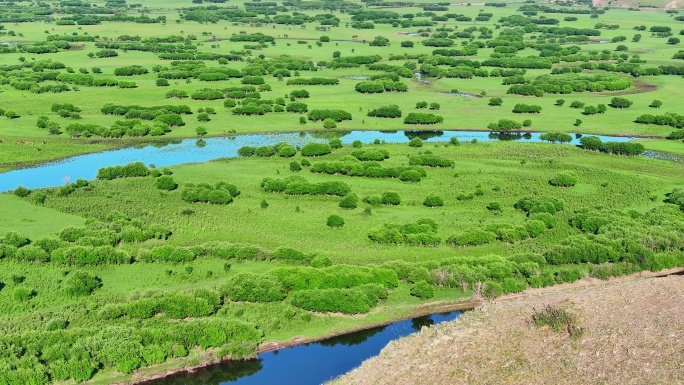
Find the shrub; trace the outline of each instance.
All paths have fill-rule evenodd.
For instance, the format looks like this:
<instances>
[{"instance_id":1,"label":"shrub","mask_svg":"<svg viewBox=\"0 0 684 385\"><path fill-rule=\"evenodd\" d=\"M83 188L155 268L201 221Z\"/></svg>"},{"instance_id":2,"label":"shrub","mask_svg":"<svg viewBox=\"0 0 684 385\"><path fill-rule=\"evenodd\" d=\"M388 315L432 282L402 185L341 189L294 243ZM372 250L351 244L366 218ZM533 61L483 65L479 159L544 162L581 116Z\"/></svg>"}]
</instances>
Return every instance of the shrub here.
<instances>
[{"instance_id":1,"label":"shrub","mask_svg":"<svg viewBox=\"0 0 684 385\"><path fill-rule=\"evenodd\" d=\"M585 104L584 102L577 101L573 101L570 105L571 108L575 108L577 109L584 108Z\"/></svg>"},{"instance_id":2,"label":"shrub","mask_svg":"<svg viewBox=\"0 0 684 385\"><path fill-rule=\"evenodd\" d=\"M16 287L12 293L12 298L17 301L22 302L28 301L36 295L35 291L26 287L20 286Z\"/></svg>"},{"instance_id":3,"label":"shrub","mask_svg":"<svg viewBox=\"0 0 684 385\"><path fill-rule=\"evenodd\" d=\"M442 116L437 115L430 113L416 113L412 112L406 115L404 120L404 124L424 125L428 125L442 123L444 120Z\"/></svg>"},{"instance_id":4,"label":"shrub","mask_svg":"<svg viewBox=\"0 0 684 385\"><path fill-rule=\"evenodd\" d=\"M432 154L423 154L421 155L411 156L409 159L409 165L423 166L432 167L452 167L454 164L454 162L448 159Z\"/></svg>"},{"instance_id":5,"label":"shrub","mask_svg":"<svg viewBox=\"0 0 684 385\"><path fill-rule=\"evenodd\" d=\"M389 151L382 149L369 149L367 150L355 150L350 154L360 161L382 161L389 158Z\"/></svg>"},{"instance_id":6,"label":"shrub","mask_svg":"<svg viewBox=\"0 0 684 385\"><path fill-rule=\"evenodd\" d=\"M575 185L578 181L578 177L574 173L570 172L564 172L557 174L549 180L549 183L554 186L563 187L571 187Z\"/></svg>"},{"instance_id":7,"label":"shrub","mask_svg":"<svg viewBox=\"0 0 684 385\"><path fill-rule=\"evenodd\" d=\"M319 156L329 154L333 151L329 144L325 143L310 142L305 145L300 151L302 156Z\"/></svg>"},{"instance_id":8,"label":"shrub","mask_svg":"<svg viewBox=\"0 0 684 385\"><path fill-rule=\"evenodd\" d=\"M220 291L223 296L232 301L260 302L264 303L269 302L279 301L285 298L285 293L283 285L277 278L267 274L247 273L242 272L231 276L224 285L220 287Z\"/></svg>"},{"instance_id":9,"label":"shrub","mask_svg":"<svg viewBox=\"0 0 684 385\"><path fill-rule=\"evenodd\" d=\"M613 97L610 104L609 105L614 108L621 108L619 109L625 108L629 108L633 103L633 102L625 98L619 97Z\"/></svg>"},{"instance_id":10,"label":"shrub","mask_svg":"<svg viewBox=\"0 0 684 385\"><path fill-rule=\"evenodd\" d=\"M158 189L163 190L169 191L174 190L178 187L178 184L174 181L172 177L168 176L162 176L156 179L155 180L155 185Z\"/></svg>"},{"instance_id":11,"label":"shrub","mask_svg":"<svg viewBox=\"0 0 684 385\"><path fill-rule=\"evenodd\" d=\"M409 146L411 147L418 148L423 146L423 140L417 137L413 137L409 142Z\"/></svg>"},{"instance_id":12,"label":"shrub","mask_svg":"<svg viewBox=\"0 0 684 385\"><path fill-rule=\"evenodd\" d=\"M530 105L519 103L514 106L514 107L512 111L514 113L540 113L542 109L541 106L535 105Z\"/></svg>"},{"instance_id":13,"label":"shrub","mask_svg":"<svg viewBox=\"0 0 684 385\"><path fill-rule=\"evenodd\" d=\"M339 207L347 209L354 209L357 207L358 203L358 199L357 195L352 193L353 194L349 194L342 199L339 204Z\"/></svg>"},{"instance_id":14,"label":"shrub","mask_svg":"<svg viewBox=\"0 0 684 385\"><path fill-rule=\"evenodd\" d=\"M323 122L323 127L327 129L329 129L336 128L337 126L336 121L330 118L326 118Z\"/></svg>"},{"instance_id":15,"label":"shrub","mask_svg":"<svg viewBox=\"0 0 684 385\"><path fill-rule=\"evenodd\" d=\"M440 196L434 195L428 195L423 202L423 205L427 207L440 207L444 205L444 201L443 200Z\"/></svg>"},{"instance_id":16,"label":"shrub","mask_svg":"<svg viewBox=\"0 0 684 385\"><path fill-rule=\"evenodd\" d=\"M333 214L328 217L326 222L328 227L335 228L339 228L343 227L345 223L343 218L341 216L335 215Z\"/></svg>"},{"instance_id":17,"label":"shrub","mask_svg":"<svg viewBox=\"0 0 684 385\"><path fill-rule=\"evenodd\" d=\"M501 106L503 102L502 98L497 97L495 98L490 98L489 101L488 105L491 106Z\"/></svg>"},{"instance_id":18,"label":"shrub","mask_svg":"<svg viewBox=\"0 0 684 385\"><path fill-rule=\"evenodd\" d=\"M372 117L393 118L398 118L402 116L402 112L397 105L389 105L370 110L366 115Z\"/></svg>"},{"instance_id":19,"label":"shrub","mask_svg":"<svg viewBox=\"0 0 684 385\"><path fill-rule=\"evenodd\" d=\"M291 163L290 161L289 167L290 171L294 172L298 172L301 171L302 167L297 161L292 161Z\"/></svg>"},{"instance_id":20,"label":"shrub","mask_svg":"<svg viewBox=\"0 0 684 385\"><path fill-rule=\"evenodd\" d=\"M13 190L13 194L21 198L23 198L29 195L30 194L30 190L27 189L22 186L20 186Z\"/></svg>"},{"instance_id":21,"label":"shrub","mask_svg":"<svg viewBox=\"0 0 684 385\"><path fill-rule=\"evenodd\" d=\"M547 304L541 310L533 309L532 322L537 327L547 326L551 327L554 331L567 331L571 337L576 338L582 337L583 329L577 327L577 317L568 311L556 305Z\"/></svg>"},{"instance_id":22,"label":"shrub","mask_svg":"<svg viewBox=\"0 0 684 385\"><path fill-rule=\"evenodd\" d=\"M20 248L21 247L29 244L30 240L18 232L13 232L12 231L5 233L1 240L1 243L8 246L12 246L16 248Z\"/></svg>"},{"instance_id":23,"label":"shrub","mask_svg":"<svg viewBox=\"0 0 684 385\"><path fill-rule=\"evenodd\" d=\"M419 281L413 284L410 289L410 294L424 300L434 297L434 287L423 280L424 281Z\"/></svg>"},{"instance_id":24,"label":"shrub","mask_svg":"<svg viewBox=\"0 0 684 385\"><path fill-rule=\"evenodd\" d=\"M85 272L79 271L72 274L65 282L64 290L68 296L85 296L90 295L93 291L101 286L101 280L92 274Z\"/></svg>"},{"instance_id":25,"label":"shrub","mask_svg":"<svg viewBox=\"0 0 684 385\"><path fill-rule=\"evenodd\" d=\"M395 192L384 192L381 197L381 202L382 204L391 205L398 205L401 203L401 199L399 194Z\"/></svg>"},{"instance_id":26,"label":"shrub","mask_svg":"<svg viewBox=\"0 0 684 385\"><path fill-rule=\"evenodd\" d=\"M484 229L474 228L461 233L452 235L445 241L449 244L456 246L474 246L486 244L496 241L497 236L495 233Z\"/></svg>"},{"instance_id":27,"label":"shrub","mask_svg":"<svg viewBox=\"0 0 684 385\"><path fill-rule=\"evenodd\" d=\"M279 150L278 151L278 155L281 157L291 157L295 155L296 154L296 150L291 146L289 145L285 145L287 146L281 146Z\"/></svg>"}]
</instances>

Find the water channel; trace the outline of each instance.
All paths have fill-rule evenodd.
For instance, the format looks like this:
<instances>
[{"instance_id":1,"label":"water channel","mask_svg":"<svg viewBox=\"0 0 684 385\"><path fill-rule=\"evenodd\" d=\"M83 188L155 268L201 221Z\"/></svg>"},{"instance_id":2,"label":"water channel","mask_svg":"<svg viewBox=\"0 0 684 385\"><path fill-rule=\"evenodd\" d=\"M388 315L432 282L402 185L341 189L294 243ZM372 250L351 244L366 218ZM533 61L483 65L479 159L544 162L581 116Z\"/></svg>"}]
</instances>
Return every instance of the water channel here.
<instances>
[{"instance_id":1,"label":"water channel","mask_svg":"<svg viewBox=\"0 0 684 385\"><path fill-rule=\"evenodd\" d=\"M333 132L317 133L273 133L240 135L227 137L200 139L188 139L140 146L76 156L34 167L10 171L0 174L0 192L14 189L20 185L30 189L59 186L80 178L90 180L95 179L98 168L140 161L147 165L153 164L157 167L162 167L188 163L204 162L219 158L236 157L238 149L243 146L275 145L279 141L301 146L312 141L326 142L331 135L338 135L344 145L359 140L364 143L372 143L377 140L388 143L404 143L415 137L419 137L428 142L446 142L452 137L457 137L461 142L475 140L482 142L505 140L513 140L525 142L541 142L539 137L542 133L498 133L474 131L350 131L338 133ZM625 137L597 136L603 141L627 142L633 138ZM576 134L571 144L578 145L581 134Z\"/></svg>"}]
</instances>

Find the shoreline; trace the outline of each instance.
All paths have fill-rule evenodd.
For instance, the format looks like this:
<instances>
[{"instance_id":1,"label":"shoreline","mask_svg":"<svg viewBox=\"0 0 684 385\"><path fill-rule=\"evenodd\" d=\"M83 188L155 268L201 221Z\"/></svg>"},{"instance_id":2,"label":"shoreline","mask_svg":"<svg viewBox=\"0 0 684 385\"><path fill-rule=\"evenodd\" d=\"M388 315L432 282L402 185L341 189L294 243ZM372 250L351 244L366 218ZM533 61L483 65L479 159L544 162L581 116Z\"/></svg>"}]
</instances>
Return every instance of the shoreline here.
<instances>
[{"instance_id":1,"label":"shoreline","mask_svg":"<svg viewBox=\"0 0 684 385\"><path fill-rule=\"evenodd\" d=\"M257 355L249 359L255 359L261 354L306 344L313 343L340 336L384 326L414 318L435 314L459 311L466 311L471 310L482 303L477 300L470 298L454 301L442 301L424 304L412 310L410 313L400 317L392 318L383 321L330 333L308 338L294 337L286 341L267 341L260 344L257 351ZM134 379L130 381L122 382L115 382L111 385L133 385L142 384L149 381L162 379L183 372L191 373L197 370L230 361L235 361L229 358L223 359L213 360L199 364L180 368L167 370L162 373L147 375L133 375Z\"/></svg>"}]
</instances>

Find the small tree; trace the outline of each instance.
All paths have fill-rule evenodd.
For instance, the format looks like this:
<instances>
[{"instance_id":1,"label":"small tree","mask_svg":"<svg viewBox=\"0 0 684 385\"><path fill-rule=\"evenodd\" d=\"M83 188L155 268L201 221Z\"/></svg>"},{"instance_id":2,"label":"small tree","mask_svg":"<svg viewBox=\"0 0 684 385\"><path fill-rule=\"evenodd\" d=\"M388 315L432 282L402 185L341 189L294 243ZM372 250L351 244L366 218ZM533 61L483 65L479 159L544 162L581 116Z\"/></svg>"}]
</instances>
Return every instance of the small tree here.
<instances>
[{"instance_id":1,"label":"small tree","mask_svg":"<svg viewBox=\"0 0 684 385\"><path fill-rule=\"evenodd\" d=\"M578 177L574 173L568 172L564 172L557 174L549 180L549 183L554 186L563 187L571 187L575 185L578 181Z\"/></svg>"},{"instance_id":2,"label":"small tree","mask_svg":"<svg viewBox=\"0 0 684 385\"><path fill-rule=\"evenodd\" d=\"M299 119L299 124L301 125L305 125L307 122L307 120L304 116L300 116Z\"/></svg>"},{"instance_id":3,"label":"small tree","mask_svg":"<svg viewBox=\"0 0 684 385\"><path fill-rule=\"evenodd\" d=\"M99 278L89 273L80 271L75 273L66 280L65 285L65 292L71 296L83 296L90 295L93 291L101 286L101 283Z\"/></svg>"},{"instance_id":4,"label":"small tree","mask_svg":"<svg viewBox=\"0 0 684 385\"><path fill-rule=\"evenodd\" d=\"M676 37L670 37L667 42L668 44L675 45L680 43L680 39Z\"/></svg>"},{"instance_id":5,"label":"small tree","mask_svg":"<svg viewBox=\"0 0 684 385\"><path fill-rule=\"evenodd\" d=\"M340 228L344 226L345 222L343 218L341 216L333 214L334 215L330 215L327 219L327 226L333 228Z\"/></svg>"},{"instance_id":6,"label":"small tree","mask_svg":"<svg viewBox=\"0 0 684 385\"><path fill-rule=\"evenodd\" d=\"M22 186L20 186L13 190L14 195L19 196L17 197L23 198L29 195L30 194L30 190L27 189Z\"/></svg>"},{"instance_id":7,"label":"small tree","mask_svg":"<svg viewBox=\"0 0 684 385\"><path fill-rule=\"evenodd\" d=\"M621 108L619 109L625 108L629 108L633 103L633 102L625 98L619 97L613 97L610 104L609 105L614 108Z\"/></svg>"},{"instance_id":8,"label":"small tree","mask_svg":"<svg viewBox=\"0 0 684 385\"><path fill-rule=\"evenodd\" d=\"M649 107L654 108L660 108L662 105L663 104L662 101L655 99L657 100L653 100L653 101L649 106Z\"/></svg>"},{"instance_id":9,"label":"small tree","mask_svg":"<svg viewBox=\"0 0 684 385\"><path fill-rule=\"evenodd\" d=\"M526 128L531 126L532 122L530 119L525 119L527 120L523 120L522 125L523 127L527 127Z\"/></svg>"},{"instance_id":10,"label":"small tree","mask_svg":"<svg viewBox=\"0 0 684 385\"><path fill-rule=\"evenodd\" d=\"M416 103L416 108L419 109L427 108L428 107L428 103L424 101L421 101Z\"/></svg>"},{"instance_id":11,"label":"small tree","mask_svg":"<svg viewBox=\"0 0 684 385\"><path fill-rule=\"evenodd\" d=\"M207 130L202 126L198 126L196 129L196 132L198 136L203 136L207 134Z\"/></svg>"},{"instance_id":12,"label":"small tree","mask_svg":"<svg viewBox=\"0 0 684 385\"><path fill-rule=\"evenodd\" d=\"M201 122L206 122L210 121L210 118L208 113L204 112L197 114L197 120Z\"/></svg>"},{"instance_id":13,"label":"small tree","mask_svg":"<svg viewBox=\"0 0 684 385\"><path fill-rule=\"evenodd\" d=\"M555 103L555 105L561 107L565 104L565 100L563 99L557 99Z\"/></svg>"},{"instance_id":14,"label":"small tree","mask_svg":"<svg viewBox=\"0 0 684 385\"><path fill-rule=\"evenodd\" d=\"M269 204L268 203L265 199L262 199L260 203L260 207L263 209L264 209L268 208Z\"/></svg>"},{"instance_id":15,"label":"small tree","mask_svg":"<svg viewBox=\"0 0 684 385\"><path fill-rule=\"evenodd\" d=\"M346 196L340 201L339 206L339 207L347 209L354 209L357 207L358 203L358 198L356 194L351 193Z\"/></svg>"},{"instance_id":16,"label":"small tree","mask_svg":"<svg viewBox=\"0 0 684 385\"><path fill-rule=\"evenodd\" d=\"M429 104L429 109L432 110L439 110L441 106L440 105L439 103L434 102Z\"/></svg>"},{"instance_id":17,"label":"small tree","mask_svg":"<svg viewBox=\"0 0 684 385\"><path fill-rule=\"evenodd\" d=\"M580 127L583 122L581 121L583 120L578 119L577 118L573 124L576 127Z\"/></svg>"},{"instance_id":18,"label":"small tree","mask_svg":"<svg viewBox=\"0 0 684 385\"><path fill-rule=\"evenodd\" d=\"M19 118L19 114L16 112L12 110L6 110L4 113L5 117L6 117L9 119L14 119Z\"/></svg>"},{"instance_id":19,"label":"small tree","mask_svg":"<svg viewBox=\"0 0 684 385\"><path fill-rule=\"evenodd\" d=\"M501 213L502 209L502 207L500 203L498 202L490 202L486 207L488 210L494 213Z\"/></svg>"}]
</instances>

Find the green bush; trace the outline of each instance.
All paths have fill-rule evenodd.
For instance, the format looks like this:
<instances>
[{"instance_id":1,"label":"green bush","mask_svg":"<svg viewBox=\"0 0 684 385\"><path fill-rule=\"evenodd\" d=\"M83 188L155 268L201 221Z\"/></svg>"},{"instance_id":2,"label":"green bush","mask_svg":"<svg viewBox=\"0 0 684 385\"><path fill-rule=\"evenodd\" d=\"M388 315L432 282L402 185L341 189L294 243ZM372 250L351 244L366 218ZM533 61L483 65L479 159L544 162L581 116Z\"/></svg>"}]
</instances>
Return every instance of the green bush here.
<instances>
[{"instance_id":1,"label":"green bush","mask_svg":"<svg viewBox=\"0 0 684 385\"><path fill-rule=\"evenodd\" d=\"M497 234L491 231L486 230L478 228L474 228L458 234L455 234L449 237L446 242L449 244L456 246L474 246L486 244L490 243L496 240Z\"/></svg>"},{"instance_id":2,"label":"green bush","mask_svg":"<svg viewBox=\"0 0 684 385\"><path fill-rule=\"evenodd\" d=\"M440 207L444 205L444 200L440 196L434 195L428 195L423 202L423 205L427 207Z\"/></svg>"},{"instance_id":3,"label":"green bush","mask_svg":"<svg viewBox=\"0 0 684 385\"><path fill-rule=\"evenodd\" d=\"M339 207L347 209L353 209L357 208L358 202L358 198L356 194L351 193L344 197L339 203Z\"/></svg>"},{"instance_id":4,"label":"green bush","mask_svg":"<svg viewBox=\"0 0 684 385\"><path fill-rule=\"evenodd\" d=\"M326 223L328 227L335 228L339 228L343 227L345 223L344 219L340 216L334 214L329 216L328 217Z\"/></svg>"},{"instance_id":5,"label":"green bush","mask_svg":"<svg viewBox=\"0 0 684 385\"><path fill-rule=\"evenodd\" d=\"M237 273L229 278L224 285L220 287L220 291L223 296L232 301L260 302L262 303L279 301L285 298L285 293L284 288L278 279L272 276L266 274L248 273Z\"/></svg>"},{"instance_id":6,"label":"green bush","mask_svg":"<svg viewBox=\"0 0 684 385\"><path fill-rule=\"evenodd\" d=\"M354 314L367 313L377 302L377 297L367 294L365 290L358 287L347 289L336 288L330 289L324 289L304 290L293 292L290 298L292 305L311 311L324 312L338 312L346 314Z\"/></svg>"},{"instance_id":7,"label":"green bush","mask_svg":"<svg viewBox=\"0 0 684 385\"><path fill-rule=\"evenodd\" d=\"M425 281L419 281L413 284L410 289L410 294L424 300L434 297L434 287Z\"/></svg>"},{"instance_id":8,"label":"green bush","mask_svg":"<svg viewBox=\"0 0 684 385\"><path fill-rule=\"evenodd\" d=\"M27 189L22 186L20 186L13 190L13 194L21 198L23 198L29 195L30 194L30 190Z\"/></svg>"},{"instance_id":9,"label":"green bush","mask_svg":"<svg viewBox=\"0 0 684 385\"><path fill-rule=\"evenodd\" d=\"M64 284L64 290L67 295L74 296L86 296L91 294L95 290L101 286L101 281L98 277L86 272L79 271L74 273L68 277Z\"/></svg>"},{"instance_id":10,"label":"green bush","mask_svg":"<svg viewBox=\"0 0 684 385\"><path fill-rule=\"evenodd\" d=\"M417 137L413 137L409 142L409 146L411 147L418 148L423 146L423 140Z\"/></svg>"},{"instance_id":11,"label":"green bush","mask_svg":"<svg viewBox=\"0 0 684 385\"><path fill-rule=\"evenodd\" d=\"M399 205L401 202L401 198L399 194L395 192L384 192L381 197L381 202L382 204L391 205Z\"/></svg>"},{"instance_id":12,"label":"green bush","mask_svg":"<svg viewBox=\"0 0 684 385\"><path fill-rule=\"evenodd\" d=\"M21 302L25 302L29 300L35 296L36 295L35 291L26 287L22 286L18 287L16 287L12 293L12 298L17 301Z\"/></svg>"},{"instance_id":13,"label":"green bush","mask_svg":"<svg viewBox=\"0 0 684 385\"><path fill-rule=\"evenodd\" d=\"M178 186L178 184L174 181L172 177L168 176L162 176L156 179L155 180L155 185L158 189L168 191L175 190Z\"/></svg>"},{"instance_id":14,"label":"green bush","mask_svg":"<svg viewBox=\"0 0 684 385\"><path fill-rule=\"evenodd\" d=\"M557 174L549 180L549 183L554 186L563 187L573 187L579 180L575 174L571 172L564 172Z\"/></svg>"},{"instance_id":15,"label":"green bush","mask_svg":"<svg viewBox=\"0 0 684 385\"><path fill-rule=\"evenodd\" d=\"M12 246L18 248L29 244L30 240L21 234L19 233L10 231L10 232L5 233L0 242L5 245Z\"/></svg>"},{"instance_id":16,"label":"green bush","mask_svg":"<svg viewBox=\"0 0 684 385\"><path fill-rule=\"evenodd\" d=\"M300 152L302 156L308 156L306 157L316 156L320 156L329 154L333 151L329 144L325 143L310 142L303 146Z\"/></svg>"}]
</instances>

